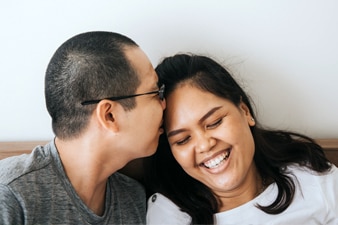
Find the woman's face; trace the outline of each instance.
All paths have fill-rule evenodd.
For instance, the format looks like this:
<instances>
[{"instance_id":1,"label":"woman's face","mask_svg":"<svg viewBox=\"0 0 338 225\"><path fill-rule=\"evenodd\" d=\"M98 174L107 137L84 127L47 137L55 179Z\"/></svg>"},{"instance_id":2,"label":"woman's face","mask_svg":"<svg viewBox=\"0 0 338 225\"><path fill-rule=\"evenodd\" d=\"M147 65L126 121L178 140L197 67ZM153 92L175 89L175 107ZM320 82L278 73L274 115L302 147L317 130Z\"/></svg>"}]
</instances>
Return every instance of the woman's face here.
<instances>
[{"instance_id":1,"label":"woman's face","mask_svg":"<svg viewBox=\"0 0 338 225\"><path fill-rule=\"evenodd\" d=\"M221 98L192 86L185 84L179 87L167 97L167 108L165 114L165 124L169 142L174 156L186 173L208 186L215 194L219 194L230 193L234 191L243 189L243 186L248 186L253 185L249 182L255 180L256 172L253 161L254 149L254 141L250 129L255 123L246 105L242 102L238 107L226 99Z\"/></svg>"}]
</instances>

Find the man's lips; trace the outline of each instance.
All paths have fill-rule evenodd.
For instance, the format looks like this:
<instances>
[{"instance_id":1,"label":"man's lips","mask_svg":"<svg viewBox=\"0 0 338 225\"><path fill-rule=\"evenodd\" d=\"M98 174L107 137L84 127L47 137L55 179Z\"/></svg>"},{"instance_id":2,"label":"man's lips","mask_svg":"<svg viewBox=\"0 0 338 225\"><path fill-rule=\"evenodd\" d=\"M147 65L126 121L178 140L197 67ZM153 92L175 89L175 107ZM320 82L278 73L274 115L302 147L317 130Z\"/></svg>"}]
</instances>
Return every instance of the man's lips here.
<instances>
[{"instance_id":1,"label":"man's lips","mask_svg":"<svg viewBox=\"0 0 338 225\"><path fill-rule=\"evenodd\" d=\"M163 119L160 124L159 130L161 134L164 133L164 126Z\"/></svg>"}]
</instances>

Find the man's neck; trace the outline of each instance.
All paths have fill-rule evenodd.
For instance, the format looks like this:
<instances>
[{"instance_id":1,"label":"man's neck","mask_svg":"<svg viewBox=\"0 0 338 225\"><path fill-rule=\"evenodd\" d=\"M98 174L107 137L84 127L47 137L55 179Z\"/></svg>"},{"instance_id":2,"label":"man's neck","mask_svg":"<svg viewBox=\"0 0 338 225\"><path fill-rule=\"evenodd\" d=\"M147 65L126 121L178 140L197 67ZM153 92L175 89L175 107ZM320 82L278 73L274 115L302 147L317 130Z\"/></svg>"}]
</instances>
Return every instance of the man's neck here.
<instances>
[{"instance_id":1,"label":"man's neck","mask_svg":"<svg viewBox=\"0 0 338 225\"><path fill-rule=\"evenodd\" d=\"M61 161L67 176L74 189L83 202L97 215L102 215L104 212L106 190L108 177L120 168L113 169L112 163L108 163L105 159L105 157L101 157L102 152L100 150L100 145L79 140L62 141L62 140L55 138L55 144L59 153Z\"/></svg>"}]
</instances>

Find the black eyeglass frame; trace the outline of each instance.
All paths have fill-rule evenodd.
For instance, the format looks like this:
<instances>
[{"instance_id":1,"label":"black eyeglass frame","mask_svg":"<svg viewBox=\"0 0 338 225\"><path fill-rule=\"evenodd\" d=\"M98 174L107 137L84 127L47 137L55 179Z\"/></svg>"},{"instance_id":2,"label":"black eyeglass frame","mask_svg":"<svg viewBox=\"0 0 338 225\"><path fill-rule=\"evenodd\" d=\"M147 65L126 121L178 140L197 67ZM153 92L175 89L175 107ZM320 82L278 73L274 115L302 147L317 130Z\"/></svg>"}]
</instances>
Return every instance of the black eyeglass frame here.
<instances>
[{"instance_id":1,"label":"black eyeglass frame","mask_svg":"<svg viewBox=\"0 0 338 225\"><path fill-rule=\"evenodd\" d=\"M81 102L81 105L85 105L96 104L103 100L107 99L108 100L115 101L124 99L131 98L144 95L157 94L159 95L160 100L163 100L164 98L165 85L163 83L159 89L160 90L154 91L143 93L130 95L122 96L112 97L100 99L94 100L88 100Z\"/></svg>"}]
</instances>

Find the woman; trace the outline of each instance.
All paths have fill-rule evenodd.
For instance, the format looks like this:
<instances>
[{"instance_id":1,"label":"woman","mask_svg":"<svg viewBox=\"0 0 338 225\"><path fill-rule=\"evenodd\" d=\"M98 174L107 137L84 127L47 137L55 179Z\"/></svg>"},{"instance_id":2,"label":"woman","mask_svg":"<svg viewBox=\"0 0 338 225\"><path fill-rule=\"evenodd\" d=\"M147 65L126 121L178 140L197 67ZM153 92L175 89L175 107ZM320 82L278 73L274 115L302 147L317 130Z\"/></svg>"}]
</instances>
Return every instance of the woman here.
<instances>
[{"instance_id":1,"label":"woman","mask_svg":"<svg viewBox=\"0 0 338 225\"><path fill-rule=\"evenodd\" d=\"M220 65L208 57L182 54L167 58L155 69L166 88L165 134L161 136L157 153L149 159L147 166L147 178L148 188L153 192L157 192L150 197L148 202L147 223L152 224L317 224L338 224L338 169L325 158L322 148L310 138L293 132L263 129L258 123L248 96L227 71Z\"/></svg>"}]
</instances>

